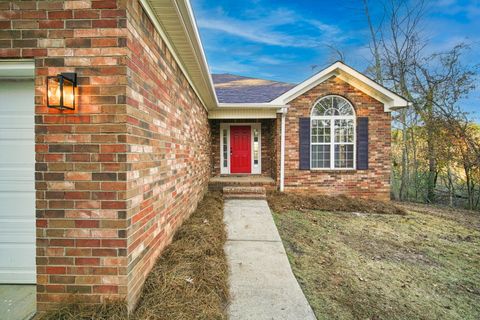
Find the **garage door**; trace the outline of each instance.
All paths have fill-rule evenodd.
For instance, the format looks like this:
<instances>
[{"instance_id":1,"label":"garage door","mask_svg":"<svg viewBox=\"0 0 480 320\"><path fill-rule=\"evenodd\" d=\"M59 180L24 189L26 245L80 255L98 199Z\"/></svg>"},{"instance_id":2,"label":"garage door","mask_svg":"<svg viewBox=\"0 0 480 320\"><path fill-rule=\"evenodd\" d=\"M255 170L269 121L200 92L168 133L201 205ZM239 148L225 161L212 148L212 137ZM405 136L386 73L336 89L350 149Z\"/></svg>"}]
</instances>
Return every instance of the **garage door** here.
<instances>
[{"instance_id":1,"label":"garage door","mask_svg":"<svg viewBox=\"0 0 480 320\"><path fill-rule=\"evenodd\" d=\"M34 164L35 160L34 141L34 85L32 79L5 79L0 76L0 283L35 283L35 221Z\"/></svg>"}]
</instances>

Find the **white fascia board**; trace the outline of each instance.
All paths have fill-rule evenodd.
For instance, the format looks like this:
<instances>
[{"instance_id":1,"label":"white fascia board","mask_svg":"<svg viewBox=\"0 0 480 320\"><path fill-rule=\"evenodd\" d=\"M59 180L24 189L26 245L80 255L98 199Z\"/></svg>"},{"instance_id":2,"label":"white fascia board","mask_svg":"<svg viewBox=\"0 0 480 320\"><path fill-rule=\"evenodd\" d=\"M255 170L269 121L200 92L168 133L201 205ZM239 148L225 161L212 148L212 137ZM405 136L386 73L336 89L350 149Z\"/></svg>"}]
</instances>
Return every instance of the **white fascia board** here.
<instances>
[{"instance_id":1,"label":"white fascia board","mask_svg":"<svg viewBox=\"0 0 480 320\"><path fill-rule=\"evenodd\" d=\"M184 29L188 23L193 24L194 40L190 37L190 33L186 32L189 36L189 41L195 51L195 41L197 42L197 46L200 50L201 54L201 58L199 62L204 77L208 78L207 82L210 90L213 95L215 103L217 103L216 93L213 86L213 82L211 77L200 40L190 4L188 0L184 0L185 6L184 14L183 15L176 0L174 4ZM183 63L157 18L156 14L150 6L148 0L139 0L142 6L166 45L175 60L199 99L206 110L209 110L204 100L200 94L195 84L190 75L187 71ZM184 22L185 16L190 17L190 22ZM196 56L199 54L196 51Z\"/></svg>"},{"instance_id":2,"label":"white fascia board","mask_svg":"<svg viewBox=\"0 0 480 320\"><path fill-rule=\"evenodd\" d=\"M35 69L34 60L30 59L8 59L4 60L0 60L0 78L5 79L14 79L12 78L19 79L19 78L26 79L33 79L35 75Z\"/></svg>"},{"instance_id":3,"label":"white fascia board","mask_svg":"<svg viewBox=\"0 0 480 320\"><path fill-rule=\"evenodd\" d=\"M198 29L194 14L189 0L180 1L175 2L177 8L182 18L184 25L189 26L186 28L192 32L187 32L188 38L189 36L189 41L193 48L196 54L195 56L199 64L207 86L210 92L214 97L214 101L218 104L218 100L214 86L212 77L209 68L204 49L198 30Z\"/></svg>"},{"instance_id":4,"label":"white fascia board","mask_svg":"<svg viewBox=\"0 0 480 320\"><path fill-rule=\"evenodd\" d=\"M337 62L311 77L280 96L271 102L273 104L286 104L321 83L334 76L340 76L347 82L360 89L369 95L373 95L371 91L376 91L375 98L379 99L385 105L385 112L389 112L395 109L406 107L410 104L406 99L385 88L369 78L357 71L341 62ZM358 81L352 81L352 79L356 79Z\"/></svg>"},{"instance_id":5,"label":"white fascia board","mask_svg":"<svg viewBox=\"0 0 480 320\"><path fill-rule=\"evenodd\" d=\"M272 101L271 103L276 104L285 104L291 101L302 94L314 87L318 84L326 80L335 74L331 73L337 68L336 63L334 64L311 77L284 93L280 96Z\"/></svg>"},{"instance_id":6,"label":"white fascia board","mask_svg":"<svg viewBox=\"0 0 480 320\"><path fill-rule=\"evenodd\" d=\"M350 76L360 81L359 86L362 83L368 86L366 89L369 87L382 95L387 98L382 101L385 105L386 112L396 109L406 107L409 105L409 102L404 98L395 93L388 89L382 86L368 77L359 72L352 68L340 62L340 70L347 74L347 79L349 75ZM365 93L369 94L368 92Z\"/></svg>"}]
</instances>

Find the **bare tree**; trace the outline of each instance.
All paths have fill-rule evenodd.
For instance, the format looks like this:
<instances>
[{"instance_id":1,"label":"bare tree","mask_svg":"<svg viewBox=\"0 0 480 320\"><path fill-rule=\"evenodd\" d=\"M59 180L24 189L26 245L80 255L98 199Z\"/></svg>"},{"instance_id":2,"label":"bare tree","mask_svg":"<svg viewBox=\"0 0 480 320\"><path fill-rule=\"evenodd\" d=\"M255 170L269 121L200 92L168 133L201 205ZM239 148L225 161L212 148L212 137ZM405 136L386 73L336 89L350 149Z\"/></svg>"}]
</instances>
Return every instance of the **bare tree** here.
<instances>
[{"instance_id":1,"label":"bare tree","mask_svg":"<svg viewBox=\"0 0 480 320\"><path fill-rule=\"evenodd\" d=\"M373 65L369 68L377 81L412 102L412 107L403 109L394 117L394 129L401 134L401 154L399 190L399 199L418 199L419 187L424 187L423 200L434 203L438 177L442 170L447 177L452 204L455 192L454 173L449 165L452 161L452 153L462 154L462 159L458 161L458 165L463 168L470 207L475 204L474 196L477 186L476 170L479 157L477 152L478 144L472 131L466 129L472 126L458 104L473 89L478 68L463 65L460 61L469 47L461 43L444 53L426 54L428 43L422 33L424 16L428 9L424 0L412 2L408 0L383 0L383 14L379 22L375 24L370 12L368 0L363 0L364 13L368 24L371 39L370 43ZM439 144L438 137L445 134L445 139L451 139L462 141L462 150L453 150ZM454 126L455 136L445 132L447 123L449 128Z\"/></svg>"},{"instance_id":2,"label":"bare tree","mask_svg":"<svg viewBox=\"0 0 480 320\"><path fill-rule=\"evenodd\" d=\"M379 49L378 38L378 32L375 27L373 23L368 4L368 0L363 0L364 10L367 20L369 28L371 39L370 49L374 59L374 63L373 67L375 79L378 83L383 84L383 80L382 67L381 58Z\"/></svg>"},{"instance_id":3,"label":"bare tree","mask_svg":"<svg viewBox=\"0 0 480 320\"><path fill-rule=\"evenodd\" d=\"M345 62L346 59L345 54L343 51L336 46L327 44L326 46L330 49L330 62L341 61L341 62Z\"/></svg>"},{"instance_id":4,"label":"bare tree","mask_svg":"<svg viewBox=\"0 0 480 320\"><path fill-rule=\"evenodd\" d=\"M368 8L368 2L364 2L365 10L370 27L373 46L375 65L381 65L375 68L377 72L382 70L382 75L379 76L383 83L399 94L413 102L413 97L409 85L413 67L424 46L419 35L419 29L424 13L424 1L421 0L414 4L405 0L387 0L384 4L384 21L381 25L378 32L378 40L377 34L374 30ZM400 190L399 195L401 200L407 198L410 177L409 176L409 157L408 140L409 114L412 111L407 108L400 111L398 115L395 119L400 126L402 133L403 148L402 153Z\"/></svg>"},{"instance_id":5,"label":"bare tree","mask_svg":"<svg viewBox=\"0 0 480 320\"><path fill-rule=\"evenodd\" d=\"M445 121L439 121L439 118L445 118L459 122L459 117L464 118L464 114L461 110L458 105L459 100L467 96L470 91L474 88L474 81L476 74L476 67L472 67L464 66L461 62L462 54L470 48L464 44L460 44L446 52L433 54L415 62L413 88L416 94L417 99L414 105L417 113L421 116L425 126L427 135L426 139L428 148L427 156L429 167L428 171L427 198L427 202L434 202L436 184L438 175L436 148L435 149L438 130L438 125L443 125Z\"/></svg>"}]
</instances>

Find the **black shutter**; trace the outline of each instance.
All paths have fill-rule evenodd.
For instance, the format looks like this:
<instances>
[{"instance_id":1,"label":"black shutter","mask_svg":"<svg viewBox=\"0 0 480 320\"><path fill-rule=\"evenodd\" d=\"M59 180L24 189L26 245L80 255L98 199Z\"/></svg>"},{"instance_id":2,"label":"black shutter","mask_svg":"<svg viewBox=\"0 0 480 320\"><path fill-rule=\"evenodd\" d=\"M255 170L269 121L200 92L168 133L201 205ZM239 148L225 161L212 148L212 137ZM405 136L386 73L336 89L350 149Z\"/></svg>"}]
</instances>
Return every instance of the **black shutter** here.
<instances>
[{"instance_id":1,"label":"black shutter","mask_svg":"<svg viewBox=\"0 0 480 320\"><path fill-rule=\"evenodd\" d=\"M299 170L310 170L310 118L300 118L299 121Z\"/></svg>"},{"instance_id":2,"label":"black shutter","mask_svg":"<svg viewBox=\"0 0 480 320\"><path fill-rule=\"evenodd\" d=\"M368 170L368 156L369 151L368 140L368 117L358 117L357 120L357 170Z\"/></svg>"}]
</instances>

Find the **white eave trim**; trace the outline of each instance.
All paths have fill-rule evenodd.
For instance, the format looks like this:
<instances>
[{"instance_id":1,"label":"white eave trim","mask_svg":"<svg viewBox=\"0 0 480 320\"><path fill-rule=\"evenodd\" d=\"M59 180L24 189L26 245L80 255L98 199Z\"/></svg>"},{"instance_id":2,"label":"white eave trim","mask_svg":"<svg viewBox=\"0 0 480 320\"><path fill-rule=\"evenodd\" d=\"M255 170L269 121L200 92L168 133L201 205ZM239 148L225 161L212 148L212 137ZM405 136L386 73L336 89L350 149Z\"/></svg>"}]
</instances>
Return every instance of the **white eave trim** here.
<instances>
[{"instance_id":1,"label":"white eave trim","mask_svg":"<svg viewBox=\"0 0 480 320\"><path fill-rule=\"evenodd\" d=\"M377 99L384 104L386 113L399 108L407 107L409 103L407 100L382 86L366 76L341 62L337 62L311 77L280 96L271 102L273 104L286 104L321 83L333 76L336 76L349 83L360 90Z\"/></svg>"},{"instance_id":2,"label":"white eave trim","mask_svg":"<svg viewBox=\"0 0 480 320\"><path fill-rule=\"evenodd\" d=\"M213 95L215 103L218 105L218 101L212 77L209 69L208 64L202 42L199 34L198 29L192 7L189 0L183 1L176 1L177 7L182 17L183 22L188 21L187 25L192 27L193 38L191 37L191 33L187 32L191 44L196 53L195 57L196 57L203 74L207 76L204 77L205 83L211 94ZM189 29L187 26L187 30Z\"/></svg>"},{"instance_id":3,"label":"white eave trim","mask_svg":"<svg viewBox=\"0 0 480 320\"><path fill-rule=\"evenodd\" d=\"M161 25L157 17L157 13L151 7L148 0L140 0L140 2L170 52L179 66L182 72L200 100L207 112L211 108L215 108L218 100L216 94L213 83L199 35L192 9L188 0L171 0L176 9L179 20L186 32L191 49L195 52L194 56L198 63L202 73L202 77L212 101L210 104L203 98L199 91L198 84L193 81L191 76L184 64Z\"/></svg>"}]
</instances>

